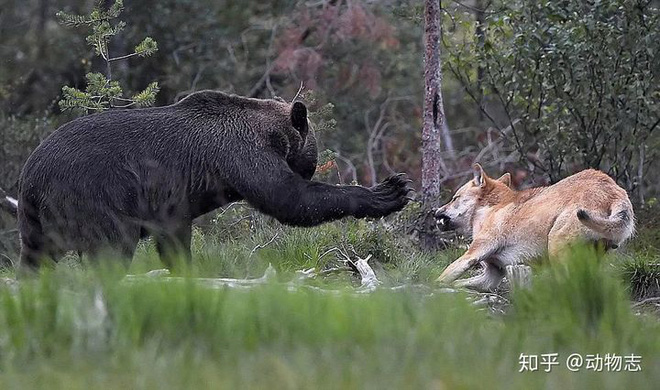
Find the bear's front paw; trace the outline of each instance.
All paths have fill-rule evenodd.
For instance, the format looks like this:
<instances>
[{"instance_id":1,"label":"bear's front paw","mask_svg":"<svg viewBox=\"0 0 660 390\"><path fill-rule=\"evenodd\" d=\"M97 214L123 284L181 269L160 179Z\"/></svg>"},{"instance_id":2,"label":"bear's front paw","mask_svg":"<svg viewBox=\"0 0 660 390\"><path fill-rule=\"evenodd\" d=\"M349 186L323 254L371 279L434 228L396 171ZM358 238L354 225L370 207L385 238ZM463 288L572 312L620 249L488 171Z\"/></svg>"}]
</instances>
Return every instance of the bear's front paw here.
<instances>
[{"instance_id":1,"label":"bear's front paw","mask_svg":"<svg viewBox=\"0 0 660 390\"><path fill-rule=\"evenodd\" d=\"M412 180L408 179L405 174L401 173L389 177L379 184L370 188L371 193L369 217L382 217L403 209L410 199L409 194L413 190L411 186Z\"/></svg>"}]
</instances>

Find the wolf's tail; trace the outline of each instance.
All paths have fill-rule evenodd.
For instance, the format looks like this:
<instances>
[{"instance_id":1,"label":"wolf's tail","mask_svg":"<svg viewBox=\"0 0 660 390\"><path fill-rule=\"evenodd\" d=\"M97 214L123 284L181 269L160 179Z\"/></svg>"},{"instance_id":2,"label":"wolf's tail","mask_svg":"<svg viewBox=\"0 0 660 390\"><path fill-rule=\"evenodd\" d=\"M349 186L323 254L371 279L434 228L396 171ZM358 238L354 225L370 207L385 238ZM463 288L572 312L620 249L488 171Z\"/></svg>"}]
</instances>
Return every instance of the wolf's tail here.
<instances>
[{"instance_id":1,"label":"wolf's tail","mask_svg":"<svg viewBox=\"0 0 660 390\"><path fill-rule=\"evenodd\" d=\"M631 203L625 199L612 205L611 212L608 217L602 217L583 209L577 209L577 218L586 226L599 234L616 246L633 235L635 230L635 221Z\"/></svg>"}]
</instances>

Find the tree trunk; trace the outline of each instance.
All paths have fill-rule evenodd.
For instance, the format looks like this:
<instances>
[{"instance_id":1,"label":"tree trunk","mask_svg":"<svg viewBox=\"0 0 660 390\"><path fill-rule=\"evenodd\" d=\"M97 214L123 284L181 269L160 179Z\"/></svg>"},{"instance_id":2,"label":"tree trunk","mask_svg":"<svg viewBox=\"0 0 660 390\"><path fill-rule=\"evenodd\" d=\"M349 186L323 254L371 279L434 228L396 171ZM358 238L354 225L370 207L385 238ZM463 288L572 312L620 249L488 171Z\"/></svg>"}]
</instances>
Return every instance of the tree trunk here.
<instances>
[{"instance_id":1,"label":"tree trunk","mask_svg":"<svg viewBox=\"0 0 660 390\"><path fill-rule=\"evenodd\" d=\"M482 0L475 0L475 17L477 22L475 32L477 40L477 46L482 50L485 44L485 20L484 5ZM477 91L478 95L477 97L479 106L477 110L478 119L481 123L483 120L483 112L482 110L484 105L483 86L483 82L485 71L484 67L480 62L477 68Z\"/></svg>"},{"instance_id":2,"label":"tree trunk","mask_svg":"<svg viewBox=\"0 0 660 390\"><path fill-rule=\"evenodd\" d=\"M431 206L437 204L440 193L440 174L443 163L441 153L441 143L442 127L444 120L444 111L441 92L442 75L439 50L440 30L440 0L426 0L425 9L425 60L424 67L425 89L424 109L422 139L422 199L425 206Z\"/></svg>"},{"instance_id":3,"label":"tree trunk","mask_svg":"<svg viewBox=\"0 0 660 390\"><path fill-rule=\"evenodd\" d=\"M418 233L419 243L422 248L429 250L435 250L445 247L436 225L434 210L439 204L441 171L447 171L441 153L441 138L450 139L448 131L443 132L443 125L445 118L441 90L442 76L439 47L440 43L441 23L440 17L441 7L440 0L426 0L425 7L425 58L424 67L425 89L422 137L422 184L421 188L422 210L415 227ZM447 144L448 148L453 148L451 144Z\"/></svg>"}]
</instances>

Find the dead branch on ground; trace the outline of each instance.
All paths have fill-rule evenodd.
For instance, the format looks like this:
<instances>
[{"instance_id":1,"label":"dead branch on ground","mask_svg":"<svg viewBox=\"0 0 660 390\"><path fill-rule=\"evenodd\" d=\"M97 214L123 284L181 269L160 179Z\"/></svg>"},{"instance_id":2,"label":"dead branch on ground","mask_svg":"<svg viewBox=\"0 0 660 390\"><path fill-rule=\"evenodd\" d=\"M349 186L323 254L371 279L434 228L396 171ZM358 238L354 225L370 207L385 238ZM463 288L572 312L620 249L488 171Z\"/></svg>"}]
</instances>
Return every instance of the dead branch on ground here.
<instances>
[{"instance_id":1,"label":"dead branch on ground","mask_svg":"<svg viewBox=\"0 0 660 390\"><path fill-rule=\"evenodd\" d=\"M9 196L6 193L1 187L0 189L0 210L3 210L15 217L17 216L18 201L16 199Z\"/></svg>"}]
</instances>

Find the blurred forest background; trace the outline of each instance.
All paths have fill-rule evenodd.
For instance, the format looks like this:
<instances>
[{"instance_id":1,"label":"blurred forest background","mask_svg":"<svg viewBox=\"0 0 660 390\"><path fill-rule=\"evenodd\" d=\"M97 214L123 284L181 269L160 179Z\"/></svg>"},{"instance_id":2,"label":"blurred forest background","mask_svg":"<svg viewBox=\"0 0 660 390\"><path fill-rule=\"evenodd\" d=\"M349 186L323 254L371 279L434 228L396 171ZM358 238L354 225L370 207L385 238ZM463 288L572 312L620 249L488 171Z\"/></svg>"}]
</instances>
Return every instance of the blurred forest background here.
<instances>
[{"instance_id":1,"label":"blurred forest background","mask_svg":"<svg viewBox=\"0 0 660 390\"><path fill-rule=\"evenodd\" d=\"M472 162L479 161L493 174L514 172L514 183L520 187L550 183L589 166L607 171L628 191L637 205L655 201L660 180L656 158L660 117L660 18L657 0L551 1L446 0L441 2L443 20L441 54L443 69L442 91L446 118L443 131L441 184L447 194L468 176ZM158 51L148 58L135 57L114 63L112 78L120 82L128 94L144 90L153 80L161 85L154 104L172 104L192 91L215 89L261 98L279 96L290 101L303 83L303 97L310 106L324 147L334 152L335 163L326 166L323 180L371 185L391 172L408 172L418 185L421 175L421 136L424 89L424 3L420 1L253 1L162 0L158 1L126 1L120 18L128 25L109 45L110 55L130 52L146 35L158 42ZM59 110L63 85L84 89L88 72L104 72L105 64L84 41L88 31L63 26L54 15L59 11L88 15L96 0L0 0L0 187L15 196L18 176L25 159L44 137L76 114Z\"/></svg>"}]
</instances>

